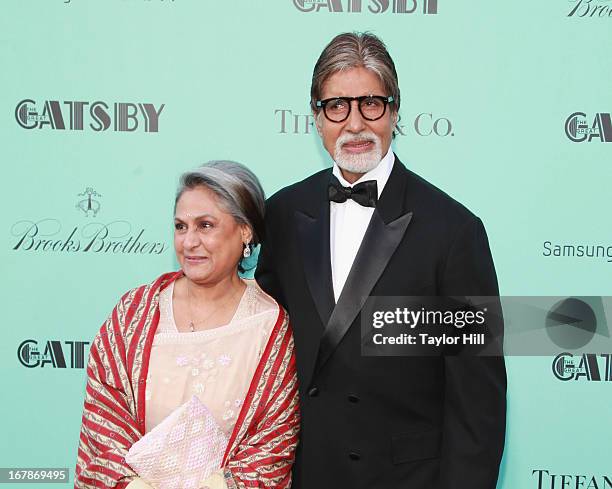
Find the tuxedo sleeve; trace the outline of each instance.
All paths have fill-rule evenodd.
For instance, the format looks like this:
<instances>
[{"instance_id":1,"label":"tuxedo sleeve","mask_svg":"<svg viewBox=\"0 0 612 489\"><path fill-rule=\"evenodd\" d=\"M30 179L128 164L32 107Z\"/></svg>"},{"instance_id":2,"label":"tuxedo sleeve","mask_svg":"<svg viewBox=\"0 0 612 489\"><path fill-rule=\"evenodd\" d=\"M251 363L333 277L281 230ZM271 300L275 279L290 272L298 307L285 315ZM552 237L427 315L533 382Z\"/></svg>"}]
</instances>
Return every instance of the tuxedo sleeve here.
<instances>
[{"instance_id":1,"label":"tuxedo sleeve","mask_svg":"<svg viewBox=\"0 0 612 489\"><path fill-rule=\"evenodd\" d=\"M504 446L506 417L506 372L501 346L498 355L490 356L459 355L445 357L444 363L445 379L445 397L441 460L441 489L495 489ZM478 218L472 217L457 231L451 243L441 279L440 296L494 296L497 304L499 295L496 275L484 226ZM500 343L503 339L503 321L498 322L496 331L487 330L487 342L495 336Z\"/></svg>"},{"instance_id":2,"label":"tuxedo sleeve","mask_svg":"<svg viewBox=\"0 0 612 489\"><path fill-rule=\"evenodd\" d=\"M280 214L277 210L279 204L273 196L266 202L265 225L265 237L260 248L255 276L257 282L262 289L286 308L287 306L278 275L279 271L279 261L281 251L278 247L278 232L283 227Z\"/></svg>"}]
</instances>

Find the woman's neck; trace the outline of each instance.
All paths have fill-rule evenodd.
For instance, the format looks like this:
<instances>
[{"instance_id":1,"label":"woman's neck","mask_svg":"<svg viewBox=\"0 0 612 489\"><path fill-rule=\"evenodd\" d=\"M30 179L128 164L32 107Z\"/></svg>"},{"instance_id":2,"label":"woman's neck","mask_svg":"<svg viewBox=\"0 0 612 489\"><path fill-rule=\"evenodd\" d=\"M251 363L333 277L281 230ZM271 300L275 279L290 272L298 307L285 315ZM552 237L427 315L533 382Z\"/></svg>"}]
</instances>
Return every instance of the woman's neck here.
<instances>
[{"instance_id":1,"label":"woman's neck","mask_svg":"<svg viewBox=\"0 0 612 489\"><path fill-rule=\"evenodd\" d=\"M232 274L216 282L197 283L184 276L185 292L193 301L204 303L213 303L224 300L230 295L236 293L245 287L245 285L237 274Z\"/></svg>"}]
</instances>

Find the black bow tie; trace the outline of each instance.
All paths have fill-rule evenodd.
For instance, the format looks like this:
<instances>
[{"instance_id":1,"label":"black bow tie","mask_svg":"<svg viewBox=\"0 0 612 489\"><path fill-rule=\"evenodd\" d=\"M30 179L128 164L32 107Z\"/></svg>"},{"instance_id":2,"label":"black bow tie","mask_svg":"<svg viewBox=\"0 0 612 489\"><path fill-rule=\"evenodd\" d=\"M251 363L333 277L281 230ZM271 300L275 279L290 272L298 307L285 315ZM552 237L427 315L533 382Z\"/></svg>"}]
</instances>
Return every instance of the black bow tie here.
<instances>
[{"instance_id":1,"label":"black bow tie","mask_svg":"<svg viewBox=\"0 0 612 489\"><path fill-rule=\"evenodd\" d=\"M345 202L350 199L365 207L376 207L378 198L377 183L375 180L370 180L362 182L352 187L343 187L336 177L333 174L328 189L328 197L330 201L341 203Z\"/></svg>"}]
</instances>

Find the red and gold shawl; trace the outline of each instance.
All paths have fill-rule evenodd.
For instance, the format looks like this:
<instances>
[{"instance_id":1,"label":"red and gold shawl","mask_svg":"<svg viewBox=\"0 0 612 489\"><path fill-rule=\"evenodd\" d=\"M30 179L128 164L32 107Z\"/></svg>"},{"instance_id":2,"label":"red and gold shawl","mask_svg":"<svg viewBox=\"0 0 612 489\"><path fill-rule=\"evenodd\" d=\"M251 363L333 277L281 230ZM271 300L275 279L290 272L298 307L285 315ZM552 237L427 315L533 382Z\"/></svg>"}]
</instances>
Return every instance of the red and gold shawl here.
<instances>
[{"instance_id":1,"label":"red and gold shawl","mask_svg":"<svg viewBox=\"0 0 612 489\"><path fill-rule=\"evenodd\" d=\"M130 447L145 434L145 391L148 366L153 340L159 319L159 293L169 284L181 276L181 271L163 275L152 283L132 290L123 296L101 328L92 345L87 370L87 383L75 474L75 488L125 488L137 475L126 463L124 458ZM231 436L222 464L226 484L230 488L256 487L261 488L286 488L290 486L292 465L298 438L299 422L298 399L293 338L287 314L279 306L279 314L252 380L244 403Z\"/></svg>"}]
</instances>

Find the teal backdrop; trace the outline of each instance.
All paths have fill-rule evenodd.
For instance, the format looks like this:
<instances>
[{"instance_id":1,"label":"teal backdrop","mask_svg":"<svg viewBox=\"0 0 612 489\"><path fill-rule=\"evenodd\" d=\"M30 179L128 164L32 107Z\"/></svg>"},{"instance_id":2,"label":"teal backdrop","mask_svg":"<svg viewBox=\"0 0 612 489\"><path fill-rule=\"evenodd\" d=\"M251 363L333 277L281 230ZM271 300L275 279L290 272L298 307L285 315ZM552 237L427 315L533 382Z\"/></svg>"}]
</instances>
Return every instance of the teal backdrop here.
<instances>
[{"instance_id":1,"label":"teal backdrop","mask_svg":"<svg viewBox=\"0 0 612 489\"><path fill-rule=\"evenodd\" d=\"M397 66L402 96L400 134L392 145L405 164L480 215L487 229L503 295L612 296L612 247L610 189L612 178L612 56L612 3L607 0L562 0L491 2L480 0L333 0L209 1L185 0L11 0L2 3L0 17L0 64L1 258L4 276L0 366L2 383L0 467L68 467L73 479L89 344L118 298L127 290L177 267L172 248L172 209L179 174L210 159L232 159L248 165L260 178L268 195L331 164L310 122L308 101L312 68L324 45L339 32L372 30L386 42ZM553 357L508 357L508 402L507 441L498 489L561 488L561 480L548 475L567 474L588 487L610 487L610 459L612 382L583 377L563 382L553 373ZM595 256L571 256L568 246L601 246Z\"/></svg>"}]
</instances>

